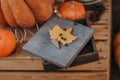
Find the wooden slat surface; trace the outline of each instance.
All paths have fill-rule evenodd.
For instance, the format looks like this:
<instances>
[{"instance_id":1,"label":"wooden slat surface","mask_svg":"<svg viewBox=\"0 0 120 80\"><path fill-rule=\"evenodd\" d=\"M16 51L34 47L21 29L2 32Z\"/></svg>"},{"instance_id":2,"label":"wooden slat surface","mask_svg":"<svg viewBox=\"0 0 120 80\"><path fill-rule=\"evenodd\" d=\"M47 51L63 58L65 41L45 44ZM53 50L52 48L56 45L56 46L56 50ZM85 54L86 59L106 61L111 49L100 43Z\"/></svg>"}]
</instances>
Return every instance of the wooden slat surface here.
<instances>
[{"instance_id":1,"label":"wooden slat surface","mask_svg":"<svg viewBox=\"0 0 120 80\"><path fill-rule=\"evenodd\" d=\"M30 55L26 52L21 49L21 47L23 44L18 45L18 47L16 51L10 56L5 58L1 58L0 61L0 79L3 80L24 80L28 79L33 80L56 80L57 77L57 80L90 80L88 79L97 80L109 80L110 68L110 54L111 30L111 0L106 0L105 4L106 8L106 10L104 14L102 15L101 20L93 24L94 23L90 23L91 27L93 27L95 30L94 36L96 44L100 59L97 61L81 65L73 67L70 68L65 71L74 70L80 70L80 72L58 72L54 73L40 72L43 70L42 61L40 58ZM19 71L21 72L16 72ZM14 72L11 72L12 71ZM30 72L27 72L28 71Z\"/></svg>"},{"instance_id":2,"label":"wooden slat surface","mask_svg":"<svg viewBox=\"0 0 120 80\"><path fill-rule=\"evenodd\" d=\"M13 72L11 73L7 72L3 72L1 73L0 71L0 79L3 80L107 80L106 75L107 77L106 72L95 72L81 73L47 73L33 72L35 73L31 72Z\"/></svg>"},{"instance_id":3,"label":"wooden slat surface","mask_svg":"<svg viewBox=\"0 0 120 80\"><path fill-rule=\"evenodd\" d=\"M0 60L0 70L3 70L1 71L6 70L43 70L43 65L42 67L41 63L42 65L41 60Z\"/></svg>"},{"instance_id":4,"label":"wooden slat surface","mask_svg":"<svg viewBox=\"0 0 120 80\"><path fill-rule=\"evenodd\" d=\"M108 29L108 25L91 25L91 28L92 26L95 30L94 36L95 40L107 40L108 38L108 31L109 33Z\"/></svg>"}]
</instances>

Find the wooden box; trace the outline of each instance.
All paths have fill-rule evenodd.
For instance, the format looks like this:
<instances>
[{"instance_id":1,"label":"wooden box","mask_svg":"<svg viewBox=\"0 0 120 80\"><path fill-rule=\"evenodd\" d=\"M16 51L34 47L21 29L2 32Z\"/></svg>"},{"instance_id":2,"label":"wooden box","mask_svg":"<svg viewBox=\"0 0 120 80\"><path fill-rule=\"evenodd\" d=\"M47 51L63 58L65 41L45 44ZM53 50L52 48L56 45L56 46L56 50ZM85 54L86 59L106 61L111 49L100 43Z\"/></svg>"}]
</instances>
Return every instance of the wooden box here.
<instances>
[{"instance_id":1,"label":"wooden box","mask_svg":"<svg viewBox=\"0 0 120 80\"><path fill-rule=\"evenodd\" d=\"M91 62L96 61L99 59L98 56L98 54L95 43L94 38L92 38L82 50L78 55L71 65L70 66L70 67L79 66L79 65ZM44 70L47 71L58 71L63 70L63 69L57 66L46 61L44 61L43 64ZM74 24L79 23L84 25L88 25L86 19L82 19L84 20L79 20L73 21L76 23Z\"/></svg>"}]
</instances>

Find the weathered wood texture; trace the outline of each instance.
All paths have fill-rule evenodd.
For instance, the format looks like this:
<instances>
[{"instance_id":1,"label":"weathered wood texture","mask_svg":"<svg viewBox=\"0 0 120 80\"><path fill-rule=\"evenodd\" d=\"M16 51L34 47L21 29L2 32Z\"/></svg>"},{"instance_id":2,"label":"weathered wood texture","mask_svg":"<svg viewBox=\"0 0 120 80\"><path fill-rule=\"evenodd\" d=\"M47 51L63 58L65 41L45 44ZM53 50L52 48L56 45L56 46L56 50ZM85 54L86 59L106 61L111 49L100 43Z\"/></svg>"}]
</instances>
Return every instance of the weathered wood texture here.
<instances>
[{"instance_id":1,"label":"weathered wood texture","mask_svg":"<svg viewBox=\"0 0 120 80\"><path fill-rule=\"evenodd\" d=\"M42 60L38 58L28 54L28 53L22 50L21 47L24 44L19 44L17 50L10 56L5 58L1 58L0 61L0 79L3 80L24 80L28 79L33 80L56 80L57 77L57 80L92 80L109 80L110 68L110 55L111 37L111 4L111 0L106 0L105 4L106 8L106 10L104 14L102 15L101 20L95 23L94 24L90 23L93 28L95 29L95 33L94 36L97 48L97 49L99 53L100 60L98 61L89 63L74 67L72 67L68 69L66 69L67 72L58 72L54 73L40 72L42 69L43 71ZM69 72L71 70L79 70L79 72ZM11 71L13 72L10 72Z\"/></svg>"},{"instance_id":2,"label":"weathered wood texture","mask_svg":"<svg viewBox=\"0 0 120 80\"><path fill-rule=\"evenodd\" d=\"M105 72L95 72L81 73L49 73L35 72L10 72L12 73L7 72L3 72L1 73L0 74L0 79L3 80L107 80L106 76L107 76Z\"/></svg>"}]
</instances>

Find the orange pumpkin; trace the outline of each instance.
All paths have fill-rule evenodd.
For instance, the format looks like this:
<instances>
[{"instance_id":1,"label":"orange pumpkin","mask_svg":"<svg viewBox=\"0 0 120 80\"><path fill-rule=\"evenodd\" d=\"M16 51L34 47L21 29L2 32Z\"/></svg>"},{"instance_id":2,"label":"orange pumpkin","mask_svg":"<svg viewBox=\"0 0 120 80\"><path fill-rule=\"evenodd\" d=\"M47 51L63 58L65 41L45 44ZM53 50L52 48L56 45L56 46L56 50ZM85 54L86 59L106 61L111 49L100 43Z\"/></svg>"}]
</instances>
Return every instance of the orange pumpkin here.
<instances>
[{"instance_id":1,"label":"orange pumpkin","mask_svg":"<svg viewBox=\"0 0 120 80\"><path fill-rule=\"evenodd\" d=\"M50 0L52 3L53 5L55 2L55 0Z\"/></svg>"},{"instance_id":2,"label":"orange pumpkin","mask_svg":"<svg viewBox=\"0 0 120 80\"><path fill-rule=\"evenodd\" d=\"M4 29L0 29L0 57L4 57L10 55L14 50L16 46L16 39L14 35L8 30Z\"/></svg>"},{"instance_id":3,"label":"orange pumpkin","mask_svg":"<svg viewBox=\"0 0 120 80\"><path fill-rule=\"evenodd\" d=\"M11 10L8 4L8 0L0 0L1 2L1 8L6 21L7 21L8 24L12 27L17 27L18 26L14 18Z\"/></svg>"},{"instance_id":4,"label":"orange pumpkin","mask_svg":"<svg viewBox=\"0 0 120 80\"><path fill-rule=\"evenodd\" d=\"M66 1L65 4L64 2L62 6L61 6L59 10L61 14L62 18L69 19L69 20L73 20L82 19L86 17L86 12L85 8L83 4L77 1Z\"/></svg>"},{"instance_id":5,"label":"orange pumpkin","mask_svg":"<svg viewBox=\"0 0 120 80\"><path fill-rule=\"evenodd\" d=\"M17 24L21 27L25 28L29 28L34 26L36 21L32 13L32 12L28 6L25 2L24 0L8 0L8 4L12 12L14 18Z\"/></svg>"},{"instance_id":6,"label":"orange pumpkin","mask_svg":"<svg viewBox=\"0 0 120 80\"><path fill-rule=\"evenodd\" d=\"M116 36L114 42L114 49L116 62L120 70L120 31Z\"/></svg>"},{"instance_id":7,"label":"orange pumpkin","mask_svg":"<svg viewBox=\"0 0 120 80\"><path fill-rule=\"evenodd\" d=\"M53 7L52 6L54 2L53 0L25 0L27 4L28 4L34 15L36 19L40 22L44 22L48 20L52 15L53 13Z\"/></svg>"},{"instance_id":8,"label":"orange pumpkin","mask_svg":"<svg viewBox=\"0 0 120 80\"><path fill-rule=\"evenodd\" d=\"M4 26L8 23L6 22L1 9L1 1L0 3L0 26Z\"/></svg>"},{"instance_id":9,"label":"orange pumpkin","mask_svg":"<svg viewBox=\"0 0 120 80\"><path fill-rule=\"evenodd\" d=\"M0 0L0 26L5 24L7 23L4 23L6 19L6 22L12 27L16 27L29 28L34 26L36 22L36 20L40 22L44 22L46 21L52 16L53 12L53 5L55 1L56 0Z\"/></svg>"}]
</instances>

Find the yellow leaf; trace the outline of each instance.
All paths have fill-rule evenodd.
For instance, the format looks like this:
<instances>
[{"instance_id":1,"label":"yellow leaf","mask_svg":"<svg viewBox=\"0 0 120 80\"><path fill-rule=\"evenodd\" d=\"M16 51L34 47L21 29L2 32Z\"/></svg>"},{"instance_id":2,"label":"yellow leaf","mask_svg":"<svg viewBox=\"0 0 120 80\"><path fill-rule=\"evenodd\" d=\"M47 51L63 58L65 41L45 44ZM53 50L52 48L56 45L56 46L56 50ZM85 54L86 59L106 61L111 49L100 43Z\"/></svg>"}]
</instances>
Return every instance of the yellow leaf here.
<instances>
[{"instance_id":1,"label":"yellow leaf","mask_svg":"<svg viewBox=\"0 0 120 80\"><path fill-rule=\"evenodd\" d=\"M49 30L50 34L50 38L52 39L54 39L52 38L57 39L58 36L59 38L59 34L63 32L62 28L61 28L57 25L55 26L54 27L52 30Z\"/></svg>"},{"instance_id":2,"label":"yellow leaf","mask_svg":"<svg viewBox=\"0 0 120 80\"><path fill-rule=\"evenodd\" d=\"M50 34L50 38L52 39L56 39L57 41L62 43L63 45L72 43L73 41L77 39L77 36L72 35L71 33L73 29L72 28L68 28L64 30L59 26L57 25L51 30L49 30Z\"/></svg>"}]
</instances>

